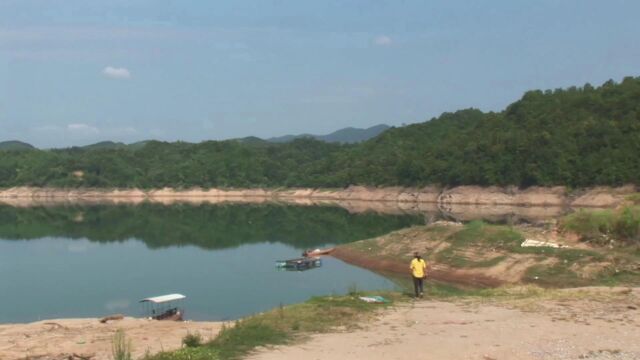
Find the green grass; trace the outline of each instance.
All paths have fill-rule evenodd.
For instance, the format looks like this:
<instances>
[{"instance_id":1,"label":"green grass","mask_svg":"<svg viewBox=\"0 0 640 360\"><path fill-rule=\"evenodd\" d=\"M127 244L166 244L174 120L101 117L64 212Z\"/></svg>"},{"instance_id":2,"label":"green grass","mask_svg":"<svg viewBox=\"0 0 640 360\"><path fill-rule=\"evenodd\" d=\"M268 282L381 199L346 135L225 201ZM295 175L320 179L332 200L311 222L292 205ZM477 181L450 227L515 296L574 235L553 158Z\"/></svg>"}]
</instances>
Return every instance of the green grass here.
<instances>
[{"instance_id":1,"label":"green grass","mask_svg":"<svg viewBox=\"0 0 640 360\"><path fill-rule=\"evenodd\" d=\"M209 347L193 347L167 352L163 352L156 354L152 356L147 356L143 359L148 360L152 359L155 360L218 360L222 359L221 355L216 349Z\"/></svg>"},{"instance_id":2,"label":"green grass","mask_svg":"<svg viewBox=\"0 0 640 360\"><path fill-rule=\"evenodd\" d=\"M155 360L210 359L214 360L237 359L260 347L286 344L300 340L309 334L327 332L339 327L344 328L357 328L362 321L366 319L368 315L379 309L387 307L404 298L402 294L391 292L367 293L371 295L380 295L390 300L388 304L370 304L358 299L361 293L343 296L314 297L303 303L289 306L282 306L267 312L259 314L237 321L234 325L224 327L215 338L199 347L187 348L171 352L166 352L146 357L145 360Z\"/></svg>"},{"instance_id":3,"label":"green grass","mask_svg":"<svg viewBox=\"0 0 640 360\"><path fill-rule=\"evenodd\" d=\"M466 225L460 230L450 235L447 239L454 248L475 245L479 245L485 247L490 247L498 249L509 249L515 246L519 246L524 239L523 235L512 227L499 225L490 225L480 221L473 221Z\"/></svg>"},{"instance_id":4,"label":"green grass","mask_svg":"<svg viewBox=\"0 0 640 360\"><path fill-rule=\"evenodd\" d=\"M132 360L131 352L132 348L131 341L127 339L125 333L122 329L118 329L114 335L112 339L112 356L114 360Z\"/></svg>"},{"instance_id":5,"label":"green grass","mask_svg":"<svg viewBox=\"0 0 640 360\"><path fill-rule=\"evenodd\" d=\"M634 205L615 210L580 210L561 219L560 225L563 230L573 232L579 235L583 241L587 241L601 245L640 245L640 206Z\"/></svg>"},{"instance_id":6,"label":"green grass","mask_svg":"<svg viewBox=\"0 0 640 360\"><path fill-rule=\"evenodd\" d=\"M282 325L260 317L255 317L238 321L234 326L223 328L215 339L206 346L215 349L220 357L224 359L233 359L241 356L260 346L285 344L291 340L292 335L290 331L282 329ZM291 331L295 331L293 326L290 326Z\"/></svg>"},{"instance_id":7,"label":"green grass","mask_svg":"<svg viewBox=\"0 0 640 360\"><path fill-rule=\"evenodd\" d=\"M463 252L468 252L469 249L483 249L490 248L493 250L507 250L518 248L524 237L519 232L508 226L489 225L480 221L474 221L465 225L462 229L447 236L445 240L449 243L449 247L437 253L434 257L436 261L447 264L454 267L462 268L493 267L507 258L503 255L498 255L490 259L476 260L460 253Z\"/></svg>"},{"instance_id":8,"label":"green grass","mask_svg":"<svg viewBox=\"0 0 640 360\"><path fill-rule=\"evenodd\" d=\"M634 205L640 205L640 193L634 193L636 194L632 194L626 197L626 200L630 202Z\"/></svg>"},{"instance_id":9,"label":"green grass","mask_svg":"<svg viewBox=\"0 0 640 360\"><path fill-rule=\"evenodd\" d=\"M558 264L554 265L535 265L529 268L526 273L523 280L526 282L532 283L547 287L569 287L584 286L589 284L589 280L580 278L577 273L576 273L563 264Z\"/></svg>"}]
</instances>

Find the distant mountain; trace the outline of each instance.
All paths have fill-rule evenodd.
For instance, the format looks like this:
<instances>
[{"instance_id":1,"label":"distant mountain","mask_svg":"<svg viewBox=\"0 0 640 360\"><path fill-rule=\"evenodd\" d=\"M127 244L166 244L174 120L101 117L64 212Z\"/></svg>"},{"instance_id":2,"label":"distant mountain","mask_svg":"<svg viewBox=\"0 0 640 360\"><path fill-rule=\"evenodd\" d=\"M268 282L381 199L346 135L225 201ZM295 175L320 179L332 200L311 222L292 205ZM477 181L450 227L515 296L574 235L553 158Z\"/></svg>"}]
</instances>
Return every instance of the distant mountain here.
<instances>
[{"instance_id":1,"label":"distant mountain","mask_svg":"<svg viewBox=\"0 0 640 360\"><path fill-rule=\"evenodd\" d=\"M310 134L292 135L288 135L270 138L266 141L278 143L286 143L298 138L312 138L326 142L351 143L355 143L362 142L377 136L391 127L387 126L389 125L381 124L366 129L349 127L341 129L326 135L314 135Z\"/></svg>"},{"instance_id":2,"label":"distant mountain","mask_svg":"<svg viewBox=\"0 0 640 360\"><path fill-rule=\"evenodd\" d=\"M142 140L144 141L140 141L133 143L129 144L126 146L130 149L137 150L142 148L147 144L154 140Z\"/></svg>"},{"instance_id":3,"label":"distant mountain","mask_svg":"<svg viewBox=\"0 0 640 360\"><path fill-rule=\"evenodd\" d=\"M110 149L123 148L127 147L127 145L123 143L119 142L107 141L104 141L80 147L85 150L95 150Z\"/></svg>"},{"instance_id":4,"label":"distant mountain","mask_svg":"<svg viewBox=\"0 0 640 360\"><path fill-rule=\"evenodd\" d=\"M232 140L240 143L252 145L262 145L269 144L269 140L265 140L258 137L253 136L249 136L244 138L232 139Z\"/></svg>"},{"instance_id":5,"label":"distant mountain","mask_svg":"<svg viewBox=\"0 0 640 360\"><path fill-rule=\"evenodd\" d=\"M81 149L88 150L93 150L116 149L122 149L126 148L136 150L141 148L145 146L150 140L143 140L145 141L134 142L136 143L127 144L120 142L108 141L104 141L80 147Z\"/></svg>"},{"instance_id":6,"label":"distant mountain","mask_svg":"<svg viewBox=\"0 0 640 360\"><path fill-rule=\"evenodd\" d=\"M35 147L27 143L19 141L14 140L12 141L8 141L0 142L0 151L4 150L5 151L14 151L29 150L33 150L36 148Z\"/></svg>"}]
</instances>

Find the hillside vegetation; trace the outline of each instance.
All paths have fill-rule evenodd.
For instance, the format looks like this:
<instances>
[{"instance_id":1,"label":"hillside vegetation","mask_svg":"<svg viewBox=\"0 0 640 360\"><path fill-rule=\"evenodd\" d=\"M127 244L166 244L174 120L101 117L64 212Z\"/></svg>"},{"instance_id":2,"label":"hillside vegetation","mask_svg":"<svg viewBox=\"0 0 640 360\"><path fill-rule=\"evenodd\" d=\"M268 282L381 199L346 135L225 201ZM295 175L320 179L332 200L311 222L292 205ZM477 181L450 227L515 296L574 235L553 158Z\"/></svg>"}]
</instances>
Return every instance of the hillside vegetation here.
<instances>
[{"instance_id":1,"label":"hillside vegetation","mask_svg":"<svg viewBox=\"0 0 640 360\"><path fill-rule=\"evenodd\" d=\"M19 141L14 140L12 141L4 141L0 142L0 151L13 151L32 150L35 148L30 144Z\"/></svg>"},{"instance_id":2,"label":"hillside vegetation","mask_svg":"<svg viewBox=\"0 0 640 360\"><path fill-rule=\"evenodd\" d=\"M288 135L266 139L266 141L278 143L290 142L295 139L302 138L311 138L327 142L346 143L356 143L371 139L372 138L377 136L388 129L390 129L388 125L381 124L364 129L350 127L338 130L326 135L314 135L310 134L294 135Z\"/></svg>"},{"instance_id":3,"label":"hillside vegetation","mask_svg":"<svg viewBox=\"0 0 640 360\"><path fill-rule=\"evenodd\" d=\"M640 151L640 78L627 77L620 84L610 80L599 87L588 85L564 89L526 92L522 98L498 113L470 109L449 113L422 123L388 130L374 138L360 144L334 144L305 138L282 144L276 144L259 141L208 141L197 144L150 141L139 147L111 148L89 150L77 148L45 151L0 152L0 188L23 185L65 187L139 187L143 188L174 187L342 187L354 184L384 186L420 186L430 184L450 186L470 184L533 186L564 185L574 187L601 185L637 184L640 178L640 162L636 159Z\"/></svg>"}]
</instances>

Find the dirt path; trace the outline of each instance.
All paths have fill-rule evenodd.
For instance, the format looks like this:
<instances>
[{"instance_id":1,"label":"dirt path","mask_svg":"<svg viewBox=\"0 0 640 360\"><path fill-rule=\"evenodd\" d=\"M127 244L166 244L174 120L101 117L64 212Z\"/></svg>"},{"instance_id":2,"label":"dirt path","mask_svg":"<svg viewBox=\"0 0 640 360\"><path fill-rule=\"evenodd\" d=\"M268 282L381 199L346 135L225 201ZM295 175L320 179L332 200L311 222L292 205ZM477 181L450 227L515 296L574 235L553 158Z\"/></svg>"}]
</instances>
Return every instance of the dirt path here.
<instances>
[{"instance_id":1,"label":"dirt path","mask_svg":"<svg viewBox=\"0 0 640 360\"><path fill-rule=\"evenodd\" d=\"M432 359L436 360L477 359L481 360L502 359L640 359L640 290L614 300L542 300L538 302L525 301L485 304L458 302L454 303L425 300L399 306L385 313L377 320L363 329L352 333L335 333L315 335L303 344L262 350L252 356L251 360L290 359Z\"/></svg>"},{"instance_id":2,"label":"dirt path","mask_svg":"<svg viewBox=\"0 0 640 360\"><path fill-rule=\"evenodd\" d=\"M25 359L67 359L74 354L95 360L113 359L111 355L112 337L118 329L123 329L127 337L132 341L134 358L139 358L147 352L154 353L164 350L170 350L179 348L183 337L189 332L198 332L206 339L213 337L219 330L222 323L212 322L185 322L157 321L142 319L126 318L122 320L111 321L106 324L100 323L98 319L71 319L49 320L25 324L8 324L0 325L0 360Z\"/></svg>"}]
</instances>

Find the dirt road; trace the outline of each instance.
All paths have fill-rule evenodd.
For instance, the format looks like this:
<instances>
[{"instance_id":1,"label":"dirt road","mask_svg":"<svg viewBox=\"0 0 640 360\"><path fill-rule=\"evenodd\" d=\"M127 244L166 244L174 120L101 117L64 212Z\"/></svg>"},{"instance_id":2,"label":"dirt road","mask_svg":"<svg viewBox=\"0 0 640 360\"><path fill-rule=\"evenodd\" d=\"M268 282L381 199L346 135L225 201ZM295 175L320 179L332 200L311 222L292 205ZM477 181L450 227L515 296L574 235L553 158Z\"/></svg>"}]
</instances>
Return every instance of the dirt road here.
<instances>
[{"instance_id":1,"label":"dirt road","mask_svg":"<svg viewBox=\"0 0 640 360\"><path fill-rule=\"evenodd\" d=\"M290 359L427 359L441 360L474 359L482 360L523 359L640 359L640 292L636 290L612 300L601 299L597 301L588 299L570 300L510 301L505 303L445 302L424 300L401 305L385 313L376 321L355 332L322 334L313 336L302 344L261 350L249 358L253 360Z\"/></svg>"}]
</instances>

